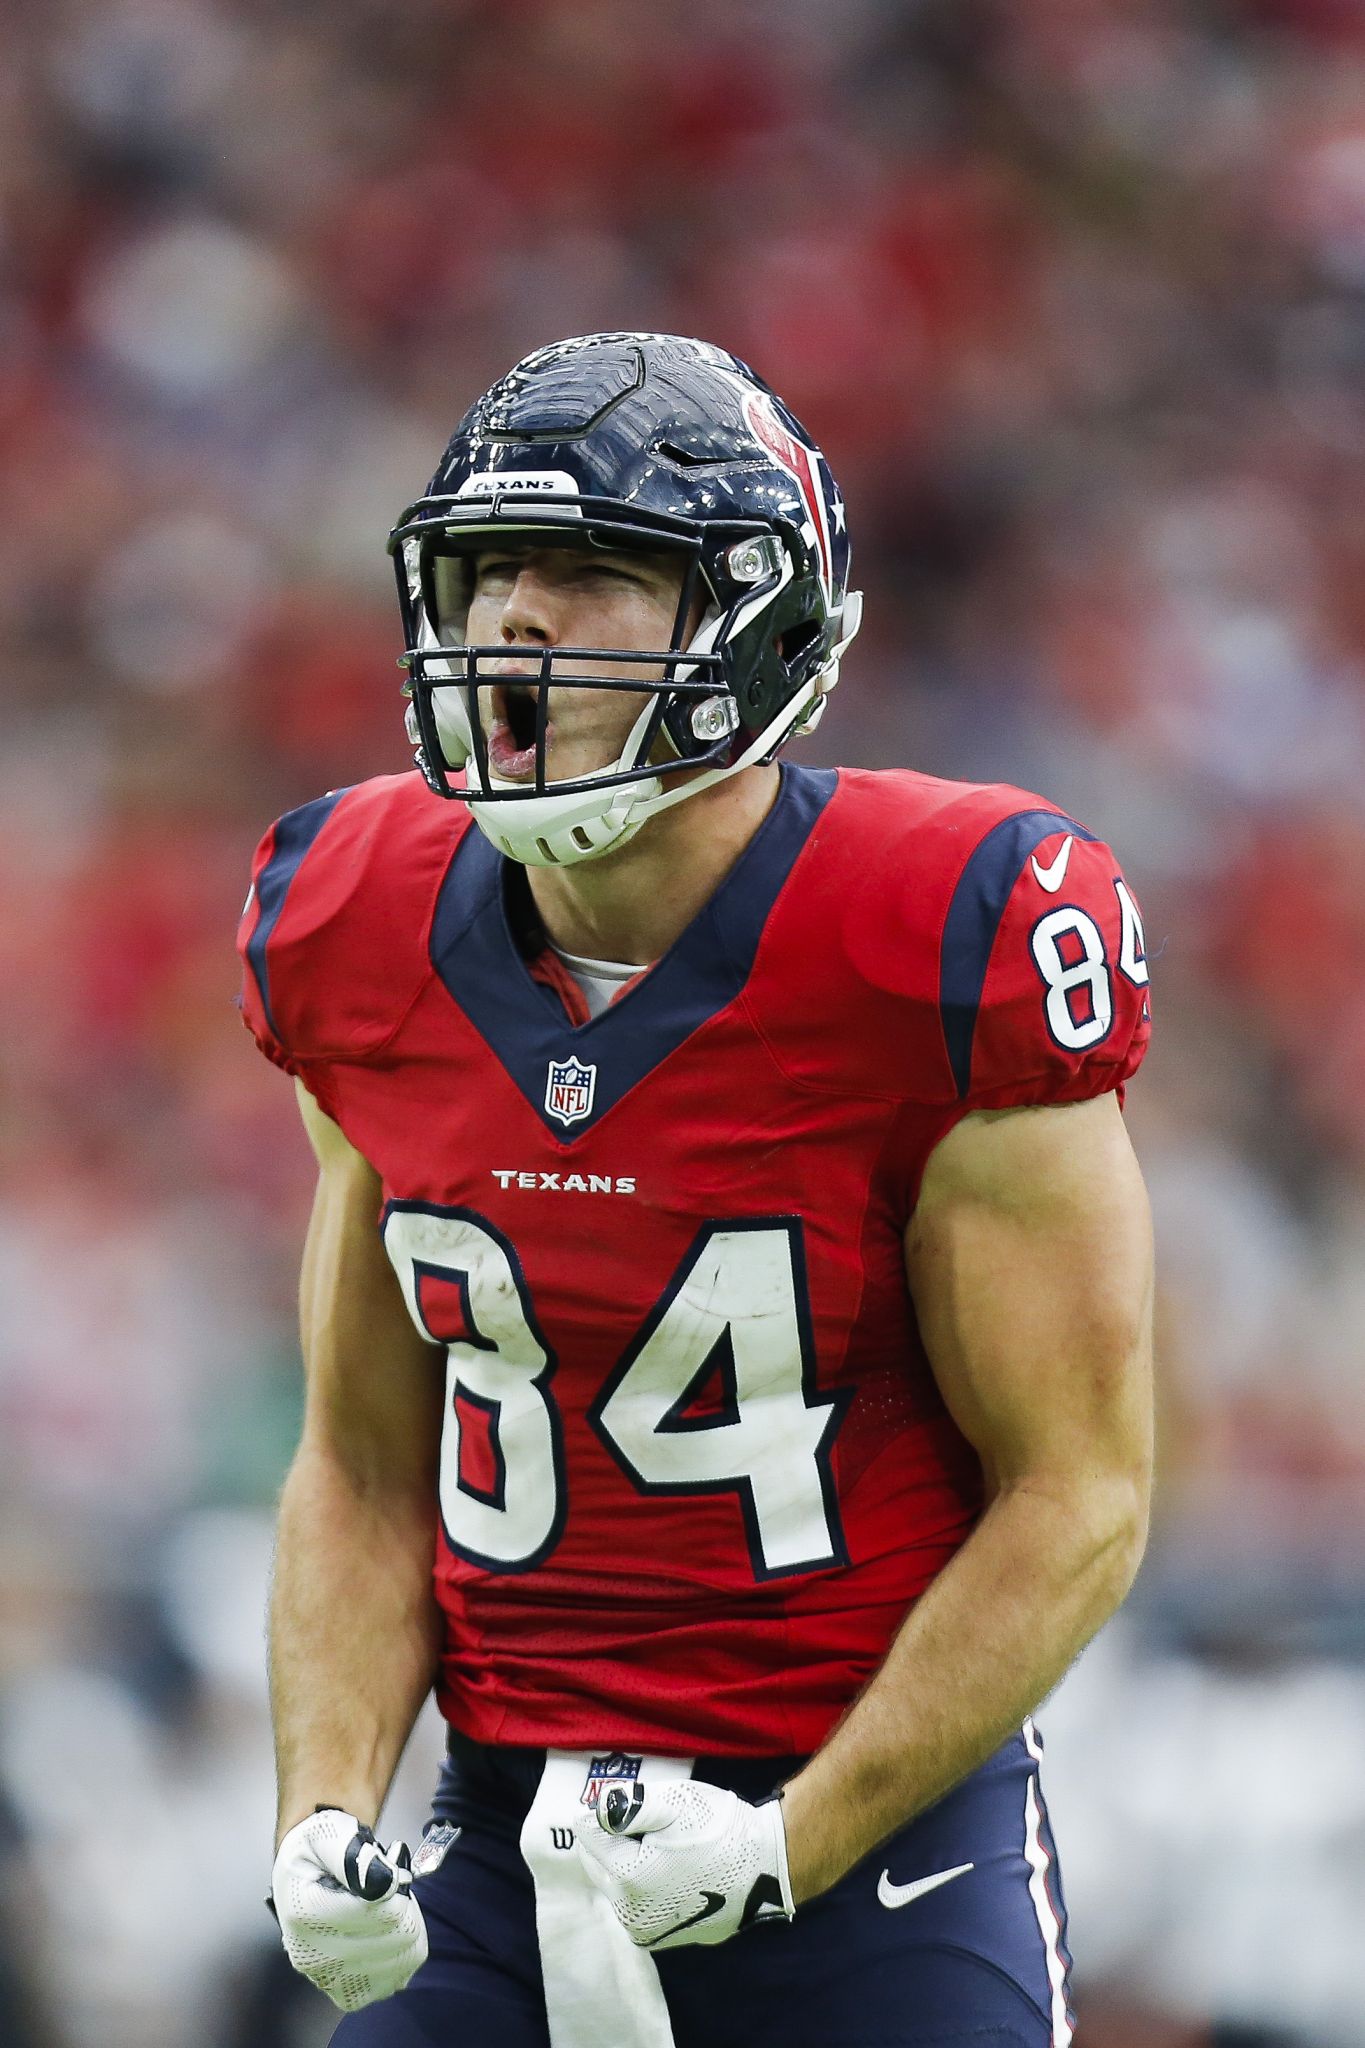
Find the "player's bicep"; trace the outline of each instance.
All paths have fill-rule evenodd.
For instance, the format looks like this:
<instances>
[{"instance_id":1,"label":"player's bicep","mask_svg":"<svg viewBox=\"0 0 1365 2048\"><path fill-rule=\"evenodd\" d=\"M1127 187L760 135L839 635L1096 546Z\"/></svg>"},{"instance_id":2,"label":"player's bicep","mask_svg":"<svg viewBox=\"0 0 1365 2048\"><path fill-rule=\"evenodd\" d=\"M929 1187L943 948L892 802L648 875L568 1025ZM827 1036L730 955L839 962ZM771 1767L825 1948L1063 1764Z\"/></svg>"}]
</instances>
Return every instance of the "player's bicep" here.
<instances>
[{"instance_id":1,"label":"player's bicep","mask_svg":"<svg viewBox=\"0 0 1365 2048\"><path fill-rule=\"evenodd\" d=\"M1131 1490L1145 1508L1151 1457L1151 1232L1145 1189L1113 1094L1081 1103L971 1115L951 1131L931 1156L906 1239L907 1274L928 1356L949 1410L980 1456L990 1492L1025 1483L1069 1493L1085 1485Z\"/></svg>"},{"instance_id":2,"label":"player's bicep","mask_svg":"<svg viewBox=\"0 0 1365 2048\"><path fill-rule=\"evenodd\" d=\"M318 1162L319 1175L305 1247L300 1286L300 1321L306 1380L303 1448L339 1463L355 1483L364 1487L433 1489L435 1482L443 1386L440 1352L415 1329L377 1228L382 1189L379 1176L299 1083L300 1111Z\"/></svg>"}]
</instances>

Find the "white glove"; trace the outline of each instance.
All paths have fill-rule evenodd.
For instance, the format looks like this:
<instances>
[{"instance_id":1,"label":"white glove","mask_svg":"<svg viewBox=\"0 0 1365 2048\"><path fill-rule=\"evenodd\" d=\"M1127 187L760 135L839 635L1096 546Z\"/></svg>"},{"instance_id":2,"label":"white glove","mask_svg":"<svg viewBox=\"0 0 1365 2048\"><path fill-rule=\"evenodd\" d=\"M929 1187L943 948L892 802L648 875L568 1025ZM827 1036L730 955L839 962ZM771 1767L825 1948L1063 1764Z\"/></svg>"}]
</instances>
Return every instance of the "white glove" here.
<instances>
[{"instance_id":1,"label":"white glove","mask_svg":"<svg viewBox=\"0 0 1365 2048\"><path fill-rule=\"evenodd\" d=\"M411 1894L411 1857L401 1841L386 1848L354 1816L335 1808L322 1808L293 1827L282 1839L273 1867L270 1899L290 1962L344 2012L352 2012L403 1988L427 1957L427 1937L421 1908Z\"/></svg>"},{"instance_id":2,"label":"white glove","mask_svg":"<svg viewBox=\"0 0 1365 2048\"><path fill-rule=\"evenodd\" d=\"M608 1898L619 1921L637 1946L657 1950L697 1943L715 1945L754 1923L779 1918L790 1921L793 1913L781 1803L775 1798L755 1805L722 1788L692 1779L633 1790L614 1785L602 1796L598 1808L599 1831L579 1830L577 1846L590 1878Z\"/></svg>"}]
</instances>

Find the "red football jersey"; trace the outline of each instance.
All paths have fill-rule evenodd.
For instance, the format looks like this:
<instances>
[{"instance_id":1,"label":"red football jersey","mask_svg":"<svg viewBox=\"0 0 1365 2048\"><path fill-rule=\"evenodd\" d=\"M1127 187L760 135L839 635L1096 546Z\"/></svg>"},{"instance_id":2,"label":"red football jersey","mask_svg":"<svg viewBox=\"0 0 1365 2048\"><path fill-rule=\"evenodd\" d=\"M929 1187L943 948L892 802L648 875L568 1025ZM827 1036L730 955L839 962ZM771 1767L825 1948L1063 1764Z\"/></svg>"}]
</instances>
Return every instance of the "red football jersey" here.
<instances>
[{"instance_id":1,"label":"red football jersey","mask_svg":"<svg viewBox=\"0 0 1365 2048\"><path fill-rule=\"evenodd\" d=\"M1148 1041L1147 976L1139 912L1106 845L1034 796L901 773L783 768L779 798L736 866L672 949L594 1021L576 1021L538 963L527 887L456 805L432 795L416 774L371 781L291 812L263 840L242 933L247 1021L267 1055L298 1076L383 1178L383 1238L415 1321L446 1359L434 1581L447 1621L439 1700L452 1723L480 1741L744 1755L811 1751L880 1660L908 1607L961 1545L981 1510L979 1461L946 1412L919 1339L903 1266L903 1236L930 1149L969 1110L1084 1099L1123 1085Z\"/></svg>"}]
</instances>

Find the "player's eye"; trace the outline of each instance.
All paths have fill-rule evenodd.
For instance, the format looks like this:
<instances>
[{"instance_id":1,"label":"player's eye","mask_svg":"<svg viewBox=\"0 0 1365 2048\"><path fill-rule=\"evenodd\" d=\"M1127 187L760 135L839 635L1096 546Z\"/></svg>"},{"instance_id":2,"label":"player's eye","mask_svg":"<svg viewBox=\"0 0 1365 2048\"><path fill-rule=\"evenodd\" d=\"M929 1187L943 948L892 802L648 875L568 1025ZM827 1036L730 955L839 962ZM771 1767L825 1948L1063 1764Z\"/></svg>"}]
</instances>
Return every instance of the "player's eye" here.
<instances>
[{"instance_id":1,"label":"player's eye","mask_svg":"<svg viewBox=\"0 0 1365 2048\"><path fill-rule=\"evenodd\" d=\"M477 588L485 590L492 586L500 587L511 584L515 580L519 565L515 560L481 560L476 564L475 577Z\"/></svg>"},{"instance_id":2,"label":"player's eye","mask_svg":"<svg viewBox=\"0 0 1365 2048\"><path fill-rule=\"evenodd\" d=\"M578 572L582 581L604 581L634 587L640 587L642 580L636 572L625 566L608 563L589 562Z\"/></svg>"}]
</instances>

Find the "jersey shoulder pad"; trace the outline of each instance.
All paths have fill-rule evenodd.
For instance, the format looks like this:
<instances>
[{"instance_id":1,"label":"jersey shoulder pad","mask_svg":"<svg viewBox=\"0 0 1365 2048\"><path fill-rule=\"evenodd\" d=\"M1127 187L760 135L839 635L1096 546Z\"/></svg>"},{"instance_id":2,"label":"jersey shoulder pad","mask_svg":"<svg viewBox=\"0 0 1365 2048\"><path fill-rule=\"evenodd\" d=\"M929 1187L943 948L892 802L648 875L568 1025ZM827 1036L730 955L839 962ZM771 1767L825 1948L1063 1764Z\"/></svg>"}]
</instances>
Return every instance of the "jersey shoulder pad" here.
<instances>
[{"instance_id":1,"label":"jersey shoulder pad","mask_svg":"<svg viewBox=\"0 0 1365 2048\"><path fill-rule=\"evenodd\" d=\"M310 1061L364 1059L390 1040L432 972L426 946L435 898L455 847L470 822L465 808L434 795L417 773L377 778L321 797L276 820L259 844L237 941L243 962L242 1008L245 1021L267 1056L292 1073Z\"/></svg>"},{"instance_id":2,"label":"jersey shoulder pad","mask_svg":"<svg viewBox=\"0 0 1365 2048\"><path fill-rule=\"evenodd\" d=\"M1150 1030L1148 971L1139 907L1109 846L1040 796L1004 785L969 785L896 772L858 778L880 786L863 801L874 830L861 853L864 880L851 900L862 907L846 923L849 958L861 978L895 994L904 1006L904 1091L920 1099L996 1108L1084 1099L1122 1085L1144 1057Z\"/></svg>"}]
</instances>

